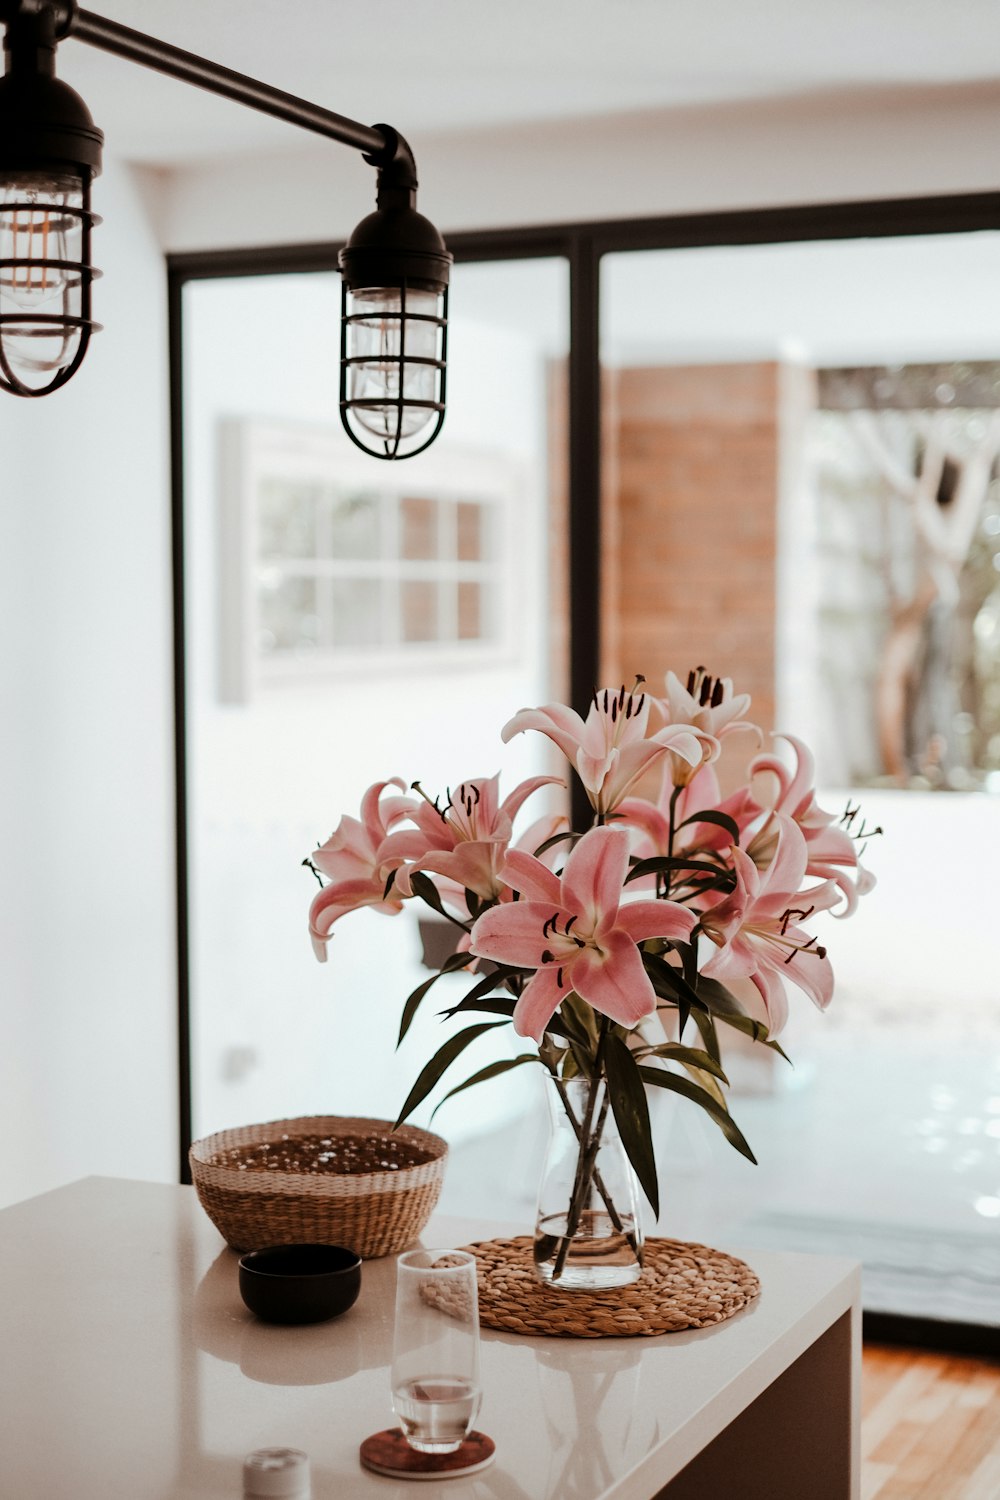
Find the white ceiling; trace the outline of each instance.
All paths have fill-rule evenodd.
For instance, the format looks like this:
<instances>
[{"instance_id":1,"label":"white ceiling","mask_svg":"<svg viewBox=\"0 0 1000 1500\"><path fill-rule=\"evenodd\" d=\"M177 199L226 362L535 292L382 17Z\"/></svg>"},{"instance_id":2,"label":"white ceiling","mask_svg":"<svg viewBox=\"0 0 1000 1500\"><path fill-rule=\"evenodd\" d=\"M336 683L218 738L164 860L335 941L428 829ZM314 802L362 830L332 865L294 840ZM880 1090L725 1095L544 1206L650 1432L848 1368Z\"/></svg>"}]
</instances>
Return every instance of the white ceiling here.
<instances>
[{"instance_id":1,"label":"white ceiling","mask_svg":"<svg viewBox=\"0 0 1000 1500\"><path fill-rule=\"evenodd\" d=\"M862 88L873 89L1000 82L1000 7L995 0L706 0L371 0L351 5L330 0L92 0L98 13L366 123L388 121L410 138L465 129ZM295 129L69 39L60 49L58 72L83 94L114 155L166 166L237 151L290 148L305 139Z\"/></svg>"}]
</instances>

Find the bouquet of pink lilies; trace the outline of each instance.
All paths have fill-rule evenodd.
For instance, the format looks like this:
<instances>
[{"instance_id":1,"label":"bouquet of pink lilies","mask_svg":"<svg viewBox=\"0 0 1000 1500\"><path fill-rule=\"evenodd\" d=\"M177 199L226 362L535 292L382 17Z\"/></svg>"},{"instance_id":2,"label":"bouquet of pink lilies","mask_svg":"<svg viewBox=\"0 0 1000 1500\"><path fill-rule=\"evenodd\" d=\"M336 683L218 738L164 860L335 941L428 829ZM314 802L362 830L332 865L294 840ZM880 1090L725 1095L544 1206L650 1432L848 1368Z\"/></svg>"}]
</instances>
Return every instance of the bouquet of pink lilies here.
<instances>
[{"instance_id":1,"label":"bouquet of pink lilies","mask_svg":"<svg viewBox=\"0 0 1000 1500\"><path fill-rule=\"evenodd\" d=\"M316 954L323 961L336 921L359 906L397 914L409 899L424 902L456 927L455 952L405 1001L399 1040L440 974L470 970L475 983L444 1016L487 1015L450 1036L418 1076L396 1122L405 1120L467 1048L493 1027L510 1025L537 1048L490 1063L450 1090L445 1098L518 1067L540 1063L556 1080L587 1079L604 1083L622 1143L655 1212L659 1200L645 1088L671 1089L702 1106L740 1152L755 1160L726 1106L719 1028L731 1028L778 1052L791 984L824 1009L834 993L831 960L807 924L824 911L847 917L874 881L858 860L867 832L850 806L839 821L818 807L813 786L814 759L799 739L783 736L789 756L760 752L763 733L746 719L750 699L699 667L683 683L671 672L659 698L643 684L596 691L586 719L560 703L517 712L503 728L501 738L538 730L556 744L585 788L594 815L589 829L572 829L562 813L540 818L515 837L515 819L529 798L561 778L543 775L524 781L501 799L498 776L463 781L442 800L398 779L375 783L364 796L359 819L343 816L331 838L306 861L322 885L310 904L309 927ZM723 798L714 766L723 739L743 732L753 745L744 786Z\"/></svg>"}]
</instances>

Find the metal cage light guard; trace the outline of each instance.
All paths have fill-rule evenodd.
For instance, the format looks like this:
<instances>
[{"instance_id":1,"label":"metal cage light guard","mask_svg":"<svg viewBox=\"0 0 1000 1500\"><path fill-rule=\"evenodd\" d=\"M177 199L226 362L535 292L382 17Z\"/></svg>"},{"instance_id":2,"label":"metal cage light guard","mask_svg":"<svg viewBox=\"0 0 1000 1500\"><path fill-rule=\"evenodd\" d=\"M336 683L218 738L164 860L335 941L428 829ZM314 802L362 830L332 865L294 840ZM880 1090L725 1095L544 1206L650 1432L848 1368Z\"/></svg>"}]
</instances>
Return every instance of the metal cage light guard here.
<instances>
[{"instance_id":1,"label":"metal cage light guard","mask_svg":"<svg viewBox=\"0 0 1000 1500\"><path fill-rule=\"evenodd\" d=\"M371 455L388 460L413 456L434 442L445 415L448 283L452 258L435 226L416 211L417 171L410 146L391 126L364 125L77 7L77 0L0 0L0 21L5 27L5 74L0 80L0 389L25 397L45 395L65 384L80 366L97 325L91 317L91 282L100 274L91 264L91 228L101 221L90 210L90 186L101 167L102 136L80 96L54 75L56 46L71 37L355 148L377 169L377 207L356 228L338 259L343 282L339 405L342 424L352 441Z\"/></svg>"}]
</instances>

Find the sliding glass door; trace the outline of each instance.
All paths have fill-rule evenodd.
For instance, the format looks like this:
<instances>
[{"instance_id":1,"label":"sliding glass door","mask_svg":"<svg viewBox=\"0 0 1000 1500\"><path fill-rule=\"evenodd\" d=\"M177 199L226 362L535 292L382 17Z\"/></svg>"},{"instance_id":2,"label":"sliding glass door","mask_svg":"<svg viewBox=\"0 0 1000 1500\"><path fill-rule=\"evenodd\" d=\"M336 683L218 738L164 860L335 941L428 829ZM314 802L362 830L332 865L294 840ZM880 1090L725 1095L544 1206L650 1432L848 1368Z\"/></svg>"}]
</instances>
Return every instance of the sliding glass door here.
<instances>
[{"instance_id":1,"label":"sliding glass door","mask_svg":"<svg viewBox=\"0 0 1000 1500\"><path fill-rule=\"evenodd\" d=\"M668 1207L661 1224L668 1234L857 1255L865 1262L866 1306L883 1311L1000 1325L1000 948L994 856L1000 825L1000 233L619 253L602 261L602 343L608 457L602 521L616 548L604 609L612 681L643 672L652 684L701 664L753 696L749 716L794 768L793 735L813 748L820 806L847 819L879 884L847 921L826 920L820 933L837 977L833 1003L822 1016L795 987L783 1044L794 1065L739 1040L731 1050L731 1108L761 1162L752 1168L682 1101L664 1123ZM727 738L722 786L736 788L758 746L749 734Z\"/></svg>"}]
</instances>

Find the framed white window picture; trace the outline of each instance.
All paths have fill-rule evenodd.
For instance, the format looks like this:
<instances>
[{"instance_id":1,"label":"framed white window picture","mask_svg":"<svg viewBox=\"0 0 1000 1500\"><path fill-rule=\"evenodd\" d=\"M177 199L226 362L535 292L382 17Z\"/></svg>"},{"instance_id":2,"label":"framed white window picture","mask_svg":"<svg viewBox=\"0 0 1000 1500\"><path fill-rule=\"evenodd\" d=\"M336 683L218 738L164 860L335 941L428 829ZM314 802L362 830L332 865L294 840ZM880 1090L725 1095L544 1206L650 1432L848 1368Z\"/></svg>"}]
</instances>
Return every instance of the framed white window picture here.
<instances>
[{"instance_id":1,"label":"framed white window picture","mask_svg":"<svg viewBox=\"0 0 1000 1500\"><path fill-rule=\"evenodd\" d=\"M516 462L488 452L450 450L422 455L419 465L379 465L361 455L346 455L338 434L325 428L247 419L220 423L221 467L219 527L220 593L219 697L225 703L241 703L272 686L361 671L411 670L509 659L516 649L516 537L524 480Z\"/></svg>"}]
</instances>

